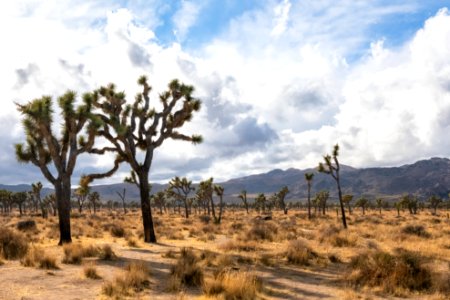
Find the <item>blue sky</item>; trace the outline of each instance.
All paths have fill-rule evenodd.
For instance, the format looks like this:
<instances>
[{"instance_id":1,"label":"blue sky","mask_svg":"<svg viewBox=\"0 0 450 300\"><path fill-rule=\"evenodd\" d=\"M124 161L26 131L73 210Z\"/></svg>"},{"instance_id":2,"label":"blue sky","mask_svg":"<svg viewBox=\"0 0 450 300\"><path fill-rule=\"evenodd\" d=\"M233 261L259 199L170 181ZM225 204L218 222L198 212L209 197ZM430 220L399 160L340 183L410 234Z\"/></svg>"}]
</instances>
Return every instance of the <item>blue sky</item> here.
<instances>
[{"instance_id":1,"label":"blue sky","mask_svg":"<svg viewBox=\"0 0 450 300\"><path fill-rule=\"evenodd\" d=\"M0 36L2 47L0 58L3 99L0 120L4 126L0 130L0 141L4 146L0 153L0 183L27 183L43 179L37 168L29 165L19 165L14 158L13 144L24 140L19 116L13 101L22 103L43 95L57 96L69 89L82 93L112 82L127 93L131 102L137 90L136 79L143 74L148 75L156 93L162 91L171 79L177 78L196 87L196 96L204 102L202 110L185 129L187 133L200 133L206 141L198 147L169 141L156 153L150 177L153 181L164 182L176 175L187 176L195 181L212 176L218 180L268 171L275 168L313 168L336 142L342 146L342 162L356 167L389 166L399 165L434 156L450 157L450 40L450 0L372 0L362 1L302 0L235 1L227 0L185 1L141 0L119 1L31 0L3 3L0 12ZM75 183L82 173L108 168L112 158L81 157L74 176ZM124 165L115 176L103 182L120 182L130 170Z\"/></svg>"}]
</instances>

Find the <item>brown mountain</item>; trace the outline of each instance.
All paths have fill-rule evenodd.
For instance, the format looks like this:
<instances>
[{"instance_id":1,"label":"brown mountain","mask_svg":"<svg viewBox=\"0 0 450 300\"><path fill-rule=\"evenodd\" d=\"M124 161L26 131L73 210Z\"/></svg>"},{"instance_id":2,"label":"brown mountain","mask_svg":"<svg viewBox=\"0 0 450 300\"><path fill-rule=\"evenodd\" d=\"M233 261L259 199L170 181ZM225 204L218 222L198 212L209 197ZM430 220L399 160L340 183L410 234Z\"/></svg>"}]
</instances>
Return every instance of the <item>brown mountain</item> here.
<instances>
[{"instance_id":1,"label":"brown mountain","mask_svg":"<svg viewBox=\"0 0 450 300\"><path fill-rule=\"evenodd\" d=\"M398 167L357 169L347 166L342 166L341 177L343 192L352 194L356 196L365 195L370 197L383 196L393 196L408 193L416 194L422 197L426 197L431 194L437 194L447 198L450 188L450 160L446 158L432 158L427 160L422 160L415 163ZM315 173L312 189L312 193L322 190L329 190L332 197L336 197L336 185L330 176L318 173L315 169L300 170L291 168L286 170L275 169L267 173L252 175L229 180L221 183L225 189L226 201L237 201L236 196L243 188L250 194L263 193L270 194L275 192L287 185L290 191L287 199L302 199L306 197L307 188L304 174L308 172ZM91 190L99 192L103 200L112 200L116 201L120 199L116 192L121 192L125 187L127 201L139 201L139 191L134 185L125 183L102 185L93 186ZM32 189L29 185L8 186L0 185L0 189L6 189L15 191ZM167 187L167 185L153 184L152 193L155 193ZM51 189L44 189L43 194L50 193Z\"/></svg>"}]
</instances>

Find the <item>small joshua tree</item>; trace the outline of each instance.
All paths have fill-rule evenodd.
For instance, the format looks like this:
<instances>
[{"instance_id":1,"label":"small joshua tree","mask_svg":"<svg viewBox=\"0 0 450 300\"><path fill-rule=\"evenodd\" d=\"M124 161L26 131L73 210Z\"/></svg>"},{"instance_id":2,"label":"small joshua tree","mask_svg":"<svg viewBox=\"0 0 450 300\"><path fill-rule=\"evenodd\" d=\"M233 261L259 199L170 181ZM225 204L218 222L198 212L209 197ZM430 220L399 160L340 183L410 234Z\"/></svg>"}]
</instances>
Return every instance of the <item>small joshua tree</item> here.
<instances>
[{"instance_id":1,"label":"small joshua tree","mask_svg":"<svg viewBox=\"0 0 450 300\"><path fill-rule=\"evenodd\" d=\"M96 214L97 208L100 204L100 196L98 192L94 191L88 195L88 200L91 205L92 205L94 212L94 214Z\"/></svg>"},{"instance_id":2,"label":"small joshua tree","mask_svg":"<svg viewBox=\"0 0 450 300\"><path fill-rule=\"evenodd\" d=\"M311 188L313 177L314 179L314 174L312 173L305 173L305 180L307 181L308 191L308 205L307 203L308 209L308 219L311 219Z\"/></svg>"},{"instance_id":3,"label":"small joshua tree","mask_svg":"<svg viewBox=\"0 0 450 300\"><path fill-rule=\"evenodd\" d=\"M345 194L347 195L343 195L343 202L345 206L347 206L348 211L350 215L352 214L351 203L353 199L353 195L349 194Z\"/></svg>"},{"instance_id":4,"label":"small joshua tree","mask_svg":"<svg viewBox=\"0 0 450 300\"><path fill-rule=\"evenodd\" d=\"M369 203L368 199L364 197L360 197L362 198L359 198L355 204L356 207L361 207L363 215L365 215L365 210L367 206Z\"/></svg>"},{"instance_id":5,"label":"small joshua tree","mask_svg":"<svg viewBox=\"0 0 450 300\"><path fill-rule=\"evenodd\" d=\"M165 211L166 203L166 193L163 191L159 191L158 193L154 194L152 198L155 205L159 207L160 211L160 214L163 214L163 208Z\"/></svg>"},{"instance_id":6,"label":"small joshua tree","mask_svg":"<svg viewBox=\"0 0 450 300\"><path fill-rule=\"evenodd\" d=\"M246 190L242 190L240 194L238 196L242 201L246 210L247 214L249 213L248 208L247 196L247 192Z\"/></svg>"},{"instance_id":7,"label":"small joshua tree","mask_svg":"<svg viewBox=\"0 0 450 300\"><path fill-rule=\"evenodd\" d=\"M286 196L289 192L289 190L287 186L284 186L280 191L275 194L277 204L283 209L284 214L287 214L288 210L285 202L285 198Z\"/></svg>"},{"instance_id":8,"label":"small joshua tree","mask_svg":"<svg viewBox=\"0 0 450 300\"><path fill-rule=\"evenodd\" d=\"M382 207L383 207L385 202L384 201L382 198L377 198L376 201L376 205L379 210L379 214L381 215L382 211Z\"/></svg>"},{"instance_id":9,"label":"small joshua tree","mask_svg":"<svg viewBox=\"0 0 450 300\"><path fill-rule=\"evenodd\" d=\"M326 214L326 210L327 202L329 198L329 193L330 192L322 190L324 191L320 191L316 194L315 199L317 202L317 206L322 210L322 214L324 215Z\"/></svg>"},{"instance_id":10,"label":"small joshua tree","mask_svg":"<svg viewBox=\"0 0 450 300\"><path fill-rule=\"evenodd\" d=\"M340 204L342 218L342 222L345 229L347 229L347 224L346 220L344 207L343 203L341 187L340 182L340 177L339 170L340 172L340 167L338 159L339 152L339 148L338 144L335 144L332 155L333 156L327 155L324 156L324 163L320 162L319 164L318 171L327 174L331 175L336 182L338 191L338 195Z\"/></svg>"},{"instance_id":11,"label":"small joshua tree","mask_svg":"<svg viewBox=\"0 0 450 300\"><path fill-rule=\"evenodd\" d=\"M48 215L46 207L43 203L42 199L41 198L41 191L43 187L42 182L32 183L32 192L33 196L35 199L41 210L42 217L44 218L44 219L48 217Z\"/></svg>"},{"instance_id":12,"label":"small joshua tree","mask_svg":"<svg viewBox=\"0 0 450 300\"><path fill-rule=\"evenodd\" d=\"M121 193L117 191L116 192L117 194L120 198L121 199L123 208L124 214L127 214L126 204L125 200L126 194L126 188L123 188L123 189L122 193Z\"/></svg>"},{"instance_id":13,"label":"small joshua tree","mask_svg":"<svg viewBox=\"0 0 450 300\"><path fill-rule=\"evenodd\" d=\"M178 176L174 178L169 182L169 186L168 193L172 196L183 202L185 209L185 218L189 218L188 196L191 192L192 191L196 189L190 185L192 185L192 181L188 180L186 177L180 178Z\"/></svg>"},{"instance_id":14,"label":"small joshua tree","mask_svg":"<svg viewBox=\"0 0 450 300\"><path fill-rule=\"evenodd\" d=\"M262 193L260 193L255 199L255 207L259 210L261 209L264 214L266 209L266 204L267 200L264 194Z\"/></svg>"},{"instance_id":15,"label":"small joshua tree","mask_svg":"<svg viewBox=\"0 0 450 300\"><path fill-rule=\"evenodd\" d=\"M435 195L431 195L427 200L429 202L430 206L434 211L433 214L436 215L437 213L437 208L442 201L443 200L439 197Z\"/></svg>"},{"instance_id":16,"label":"small joshua tree","mask_svg":"<svg viewBox=\"0 0 450 300\"><path fill-rule=\"evenodd\" d=\"M106 152L116 153L118 162L125 162L129 164L135 177L134 183L139 187L141 202L141 208L144 232L144 241L148 243L156 243L156 239L150 205L150 196L149 175L154 155L154 151L162 145L168 139L187 141L197 144L202 141L202 137L198 135L187 136L178 130L192 119L194 113L200 110L201 101L192 96L194 90L192 86L183 84L176 80L171 81L168 86L168 90L160 94L159 98L161 106L159 110L150 106L150 95L151 87L148 83L146 76L141 76L137 83L142 87L142 92L137 95L132 105L126 105L125 93L116 91L115 85L111 84L92 93L91 98L96 109L94 116L101 120L104 125L98 134L107 140L112 145L90 152L102 154ZM90 181L112 175L113 174L91 174L86 176Z\"/></svg>"},{"instance_id":17,"label":"small joshua tree","mask_svg":"<svg viewBox=\"0 0 450 300\"><path fill-rule=\"evenodd\" d=\"M79 208L79 212L81 215L83 207L83 206L86 200L90 190L88 186L81 185L74 191L74 195L76 196Z\"/></svg>"}]
</instances>

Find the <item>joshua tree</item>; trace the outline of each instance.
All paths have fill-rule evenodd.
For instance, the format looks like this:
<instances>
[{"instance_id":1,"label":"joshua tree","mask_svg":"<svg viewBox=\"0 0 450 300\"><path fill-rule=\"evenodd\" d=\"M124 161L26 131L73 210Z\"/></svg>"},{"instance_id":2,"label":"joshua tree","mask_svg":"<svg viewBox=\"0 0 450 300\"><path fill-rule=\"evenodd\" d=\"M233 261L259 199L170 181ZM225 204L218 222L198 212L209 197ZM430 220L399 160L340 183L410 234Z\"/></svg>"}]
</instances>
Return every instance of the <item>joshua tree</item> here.
<instances>
[{"instance_id":1,"label":"joshua tree","mask_svg":"<svg viewBox=\"0 0 450 300\"><path fill-rule=\"evenodd\" d=\"M163 212L163 207L165 210L166 202L166 194L164 191L160 191L154 195L153 194L153 198L154 204L158 206L162 215Z\"/></svg>"},{"instance_id":2,"label":"joshua tree","mask_svg":"<svg viewBox=\"0 0 450 300\"><path fill-rule=\"evenodd\" d=\"M95 116L101 120L105 126L98 133L112 144L92 153L112 152L117 154L119 160L127 162L135 174L135 182L139 187L140 193L145 242L156 243L156 239L150 205L149 175L155 150L162 145L165 140L169 139L185 141L189 141L195 144L200 143L203 139L198 135L187 136L177 130L191 120L194 112L200 109L200 100L193 98L194 87L182 84L175 80L171 81L166 92L159 95L162 108L158 111L150 106L150 94L151 88L146 77L142 76L138 81L143 90L136 97L133 105L126 105L125 94L121 92L117 92L113 84L101 88L92 94L93 104L97 109ZM86 176L91 180L105 177L98 174L91 174ZM139 161L139 157L143 157L143 161ZM143 155L138 155L140 151Z\"/></svg>"},{"instance_id":3,"label":"joshua tree","mask_svg":"<svg viewBox=\"0 0 450 300\"><path fill-rule=\"evenodd\" d=\"M408 195L410 194L403 196L400 202L401 206L404 207L408 208L410 214L417 214L417 210L418 206L417 207L418 202L417 198L412 195Z\"/></svg>"},{"instance_id":4,"label":"joshua tree","mask_svg":"<svg viewBox=\"0 0 450 300\"><path fill-rule=\"evenodd\" d=\"M92 97L83 95L83 103L75 108L76 94L70 90L58 99L58 104L61 111L62 121L62 132L59 138L53 130L53 124L54 114L51 97L45 96L39 99L35 99L24 105L16 104L23 117L23 121L26 137L26 144L15 144L16 155L19 162L31 163L38 167L46 178L55 188L57 206L59 214L60 239L59 244L71 242L70 216L71 202L71 177L79 155L92 150L101 121L92 117L91 111L92 105ZM87 133L87 138L80 134L85 128ZM48 168L51 163L53 168Z\"/></svg>"},{"instance_id":5,"label":"joshua tree","mask_svg":"<svg viewBox=\"0 0 450 300\"><path fill-rule=\"evenodd\" d=\"M279 206L283 209L285 215L288 211L285 201L285 198L286 196L289 192L289 190L287 186L284 186L280 191L275 194L276 201Z\"/></svg>"},{"instance_id":6,"label":"joshua tree","mask_svg":"<svg viewBox=\"0 0 450 300\"><path fill-rule=\"evenodd\" d=\"M314 173L305 173L305 180L307 181L308 191L308 219L311 219L311 191L312 181L314 177Z\"/></svg>"},{"instance_id":7,"label":"joshua tree","mask_svg":"<svg viewBox=\"0 0 450 300\"><path fill-rule=\"evenodd\" d=\"M12 193L13 202L18 205L19 209L20 216L22 216L23 212L23 206L25 202L29 199L28 194L27 192L17 192L13 194Z\"/></svg>"},{"instance_id":8,"label":"joshua tree","mask_svg":"<svg viewBox=\"0 0 450 300\"><path fill-rule=\"evenodd\" d=\"M364 216L365 214L365 209L366 207L369 203L368 199L364 198L366 197L362 197L360 198L359 198L355 204L355 206L363 208L362 209L362 212Z\"/></svg>"},{"instance_id":9,"label":"joshua tree","mask_svg":"<svg viewBox=\"0 0 450 300\"><path fill-rule=\"evenodd\" d=\"M377 198L376 201L376 205L379 210L380 216L381 214L382 207L383 207L385 203L383 199L381 198Z\"/></svg>"},{"instance_id":10,"label":"joshua tree","mask_svg":"<svg viewBox=\"0 0 450 300\"><path fill-rule=\"evenodd\" d=\"M394 203L394 205L397 210L397 216L400 217L400 211L402 207L402 202L400 201L398 201Z\"/></svg>"},{"instance_id":11,"label":"joshua tree","mask_svg":"<svg viewBox=\"0 0 450 300\"><path fill-rule=\"evenodd\" d=\"M42 215L43 218L47 218L48 216L47 210L41 199L41 191L43 187L42 182L32 183L32 191L33 197L37 203L40 207Z\"/></svg>"},{"instance_id":12,"label":"joshua tree","mask_svg":"<svg viewBox=\"0 0 450 300\"><path fill-rule=\"evenodd\" d=\"M329 192L327 191L320 191L316 194L315 199L316 203L317 201L317 206L322 210L322 214L325 215L326 213L327 200L329 199Z\"/></svg>"},{"instance_id":13,"label":"joshua tree","mask_svg":"<svg viewBox=\"0 0 450 300\"><path fill-rule=\"evenodd\" d=\"M176 198L180 201L180 199L183 203L185 208L185 218L189 218L188 196L191 191L196 190L190 185L192 185L192 181L188 180L186 177L180 178L178 176L174 178L169 182L169 186L168 193Z\"/></svg>"},{"instance_id":14,"label":"joshua tree","mask_svg":"<svg viewBox=\"0 0 450 300\"><path fill-rule=\"evenodd\" d=\"M76 196L80 215L82 212L83 206L89 193L90 189L87 185L81 185L74 191L74 195Z\"/></svg>"},{"instance_id":15,"label":"joshua tree","mask_svg":"<svg viewBox=\"0 0 450 300\"><path fill-rule=\"evenodd\" d=\"M344 228L347 229L347 224L345 214L344 206L342 197L342 193L340 183L340 173L339 175L340 167L339 162L337 158L339 154L339 148L338 144L335 144L332 155L333 156L327 155L324 156L324 163L319 163L318 171L324 173L331 175L336 182L338 191L338 195L341 209L342 220Z\"/></svg>"},{"instance_id":16,"label":"joshua tree","mask_svg":"<svg viewBox=\"0 0 450 300\"><path fill-rule=\"evenodd\" d=\"M122 193L121 193L117 191L116 192L122 201L123 211L124 209L124 214L126 214L127 213L125 200L126 192L126 188L124 188Z\"/></svg>"},{"instance_id":17,"label":"joshua tree","mask_svg":"<svg viewBox=\"0 0 450 300\"><path fill-rule=\"evenodd\" d=\"M216 224L220 224L221 222L223 210L223 201L224 189L222 186L218 185L214 185L214 190L216 194L219 198L219 215L217 219L215 216L213 214L215 221Z\"/></svg>"},{"instance_id":18,"label":"joshua tree","mask_svg":"<svg viewBox=\"0 0 450 300\"><path fill-rule=\"evenodd\" d=\"M246 210L247 214L249 213L248 208L247 196L247 192L246 190L242 190L240 194L238 196L242 201Z\"/></svg>"},{"instance_id":19,"label":"joshua tree","mask_svg":"<svg viewBox=\"0 0 450 300\"><path fill-rule=\"evenodd\" d=\"M196 195L196 198L206 206L208 213L208 215L213 214L214 219L216 219L215 208L213 198L213 178L209 178L211 179L205 180L200 182L198 188Z\"/></svg>"},{"instance_id":20,"label":"joshua tree","mask_svg":"<svg viewBox=\"0 0 450 300\"><path fill-rule=\"evenodd\" d=\"M429 202L431 209L432 207L434 211L433 213L435 216L437 212L437 208L442 201L443 200L439 197L435 195L433 195L429 197L427 201Z\"/></svg>"},{"instance_id":21,"label":"joshua tree","mask_svg":"<svg viewBox=\"0 0 450 300\"><path fill-rule=\"evenodd\" d=\"M267 202L265 195L262 193L260 193L255 199L255 205L259 211L259 209L262 209L262 212L265 213L266 205L266 200Z\"/></svg>"},{"instance_id":22,"label":"joshua tree","mask_svg":"<svg viewBox=\"0 0 450 300\"><path fill-rule=\"evenodd\" d=\"M88 199L89 203L93 206L94 214L96 214L97 208L99 206L100 202L100 196L98 192L94 191L88 195Z\"/></svg>"},{"instance_id":23,"label":"joshua tree","mask_svg":"<svg viewBox=\"0 0 450 300\"><path fill-rule=\"evenodd\" d=\"M345 194L347 195L343 195L343 202L345 206L346 204L349 213L350 215L352 214L351 205L352 204L350 204L353 199L353 195L349 194Z\"/></svg>"}]
</instances>

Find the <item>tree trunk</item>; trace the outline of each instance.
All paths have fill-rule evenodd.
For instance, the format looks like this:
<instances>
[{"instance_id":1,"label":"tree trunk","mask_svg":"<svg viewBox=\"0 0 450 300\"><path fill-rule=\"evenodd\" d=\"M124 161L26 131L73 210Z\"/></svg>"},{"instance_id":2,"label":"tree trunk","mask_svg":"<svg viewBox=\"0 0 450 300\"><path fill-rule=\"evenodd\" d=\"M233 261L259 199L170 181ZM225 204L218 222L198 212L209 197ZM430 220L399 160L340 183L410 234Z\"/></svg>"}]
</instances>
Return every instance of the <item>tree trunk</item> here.
<instances>
[{"instance_id":1,"label":"tree trunk","mask_svg":"<svg viewBox=\"0 0 450 300\"><path fill-rule=\"evenodd\" d=\"M308 183L308 219L311 219L311 203L310 196L311 186L309 182Z\"/></svg>"},{"instance_id":2,"label":"tree trunk","mask_svg":"<svg viewBox=\"0 0 450 300\"><path fill-rule=\"evenodd\" d=\"M150 193L148 177L148 172L140 170L138 174L139 178L139 183L141 202L141 208L143 221L144 233L144 242L149 243L157 243L156 236L154 230L154 225L153 223L150 202Z\"/></svg>"},{"instance_id":3,"label":"tree trunk","mask_svg":"<svg viewBox=\"0 0 450 300\"><path fill-rule=\"evenodd\" d=\"M56 199L59 218L60 236L60 240L58 245L61 245L72 242L71 235L70 213L71 205L70 201L71 191L71 187L70 178L64 178L60 180L55 184Z\"/></svg>"},{"instance_id":4,"label":"tree trunk","mask_svg":"<svg viewBox=\"0 0 450 300\"><path fill-rule=\"evenodd\" d=\"M186 197L182 200L184 201L185 211L185 216L187 220L189 217L189 211L188 206L187 199Z\"/></svg>"},{"instance_id":5,"label":"tree trunk","mask_svg":"<svg viewBox=\"0 0 450 300\"><path fill-rule=\"evenodd\" d=\"M344 228L347 229L347 225L344 206L342 199L342 193L339 180L339 178L337 175L336 181L338 189L338 193L340 205L341 211L342 220Z\"/></svg>"}]
</instances>

